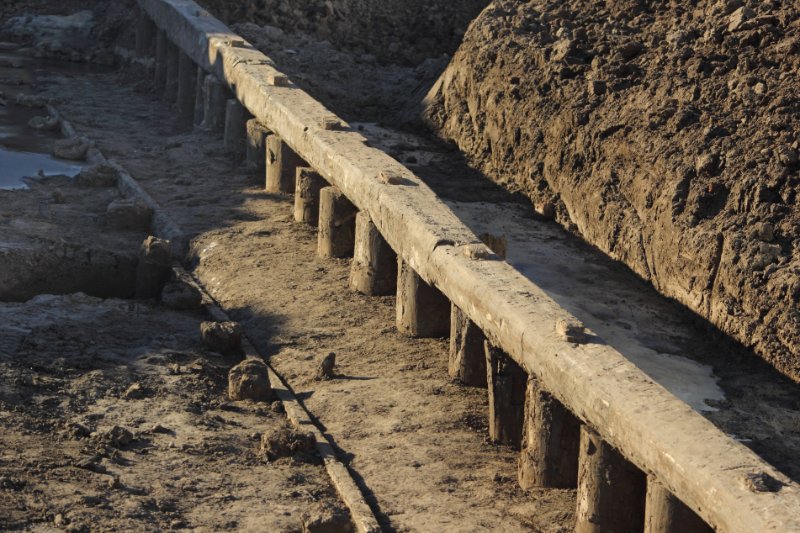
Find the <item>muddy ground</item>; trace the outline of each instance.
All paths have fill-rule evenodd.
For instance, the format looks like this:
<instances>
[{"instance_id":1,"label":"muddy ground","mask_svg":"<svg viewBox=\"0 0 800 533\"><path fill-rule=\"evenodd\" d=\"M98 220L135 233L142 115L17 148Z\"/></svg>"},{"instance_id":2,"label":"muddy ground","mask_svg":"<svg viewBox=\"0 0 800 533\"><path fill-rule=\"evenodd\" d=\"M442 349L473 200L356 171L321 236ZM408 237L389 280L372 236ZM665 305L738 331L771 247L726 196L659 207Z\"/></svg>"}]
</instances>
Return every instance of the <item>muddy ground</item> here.
<instances>
[{"instance_id":1,"label":"muddy ground","mask_svg":"<svg viewBox=\"0 0 800 533\"><path fill-rule=\"evenodd\" d=\"M575 507L573 491L543 490L525 493L516 486L516 452L487 442L485 391L457 386L447 375L445 340L411 341L394 329L394 298L367 298L347 291L348 262L316 259L314 230L292 222L290 197L263 193L263 179L223 152L219 134L188 130L172 120L173 111L138 70L117 72L51 75L29 89L53 98L81 132L90 135L107 155L121 161L194 239L186 262L298 392L336 444L387 529L401 531L525 530L570 531ZM36 340L52 338L27 325L19 304L0 305L23 322L14 322L8 373L31 376L15 381L4 409L14 415L16 449L31 443L25 469L8 457L0 466L10 525L24 530L59 521L92 530L92 521L108 519L119 528L219 528L297 530L304 514L338 504L318 465L286 459L277 470L259 454L257 434L286 422L266 405L233 405L225 399L221 378L232 362L206 352L196 341L200 315L169 311L150 303L70 296L29 301L31 316L47 316L48 306L76 310L74 322L97 316L98 328L76 327L73 338L54 325L55 336L73 339L79 370L53 372L59 352ZM565 292L564 271L593 295L592 275L604 278L603 292L586 304L559 293L559 300L621 347L681 355L714 367L726 398L706 402L706 416L797 480L799 475L795 458L798 445L796 387L754 363L747 352L722 349L686 320L682 310L661 301L628 274L554 225L535 220L519 201L464 165L459 154L421 137L364 124L364 134L422 175L451 205L480 201L508 202L497 219L513 211L526 228L524 239L538 239L537 254L553 254L552 266L526 265L552 293ZM382 66L345 52L336 52L328 63L318 59L336 49L303 33L277 35L271 29L242 25L242 34L276 58L278 64L334 109L352 119L378 119L389 125L407 110L409 88L421 93L434 68L419 76L409 67ZM58 383L42 397L47 407L63 400L68 390L93 400L41 412L19 400L37 383ZM104 469L133 487L155 487L135 498L129 513L115 487L102 494ZM54 433L75 419L88 429L88 437L62 437L63 461L48 462ZM62 473L62 465L82 460L81 445L102 472L82 479ZM130 429L135 439L121 450L105 445L104 432L116 425ZM320 382L312 379L323 356L337 353L336 379ZM370 95L365 92L347 99L347 87L356 87L360 68L374 89L372 107L362 105ZM458 207L478 227L490 207ZM151 393L133 401L122 397L130 384L139 382ZM65 478L51 484L42 482L39 472L49 468ZM163 466L160 472L141 459L139 444ZM102 373L96 393L84 375ZM25 367L23 361L41 356L41 366ZM32 338L38 352L14 340ZM163 471L168 469L181 480L163 481ZM151 432L157 423L176 434ZM44 416L39 433L29 430ZM115 462L120 455L127 466L122 470Z\"/></svg>"},{"instance_id":2,"label":"muddy ground","mask_svg":"<svg viewBox=\"0 0 800 533\"><path fill-rule=\"evenodd\" d=\"M679 301L795 380L800 380L800 213L797 202L800 185L800 118L797 84L800 67L800 11L796 2L750 2L734 1L666 2L639 0L607 2L575 1L571 2L496 0L471 25L460 48L428 101L427 119L442 136L456 143L475 166L506 187L526 193L541 212L552 212L559 222L631 269L665 295Z\"/></svg>"}]
</instances>

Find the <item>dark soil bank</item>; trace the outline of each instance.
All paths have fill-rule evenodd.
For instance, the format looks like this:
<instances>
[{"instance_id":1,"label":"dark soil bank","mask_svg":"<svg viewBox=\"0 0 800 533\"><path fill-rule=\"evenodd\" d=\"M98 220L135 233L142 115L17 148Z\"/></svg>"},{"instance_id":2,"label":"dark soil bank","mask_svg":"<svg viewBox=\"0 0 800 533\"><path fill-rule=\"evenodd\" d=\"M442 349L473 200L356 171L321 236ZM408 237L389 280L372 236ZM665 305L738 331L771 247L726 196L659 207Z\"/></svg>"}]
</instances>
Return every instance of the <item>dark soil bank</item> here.
<instances>
[{"instance_id":1,"label":"dark soil bank","mask_svg":"<svg viewBox=\"0 0 800 533\"><path fill-rule=\"evenodd\" d=\"M797 2L689 1L529 1L495 0L471 25L458 52L429 98L428 118L443 137L455 141L474 163L497 181L527 194L537 207L649 280L659 291L682 302L796 380L800 380L800 211L798 207L800 126L800 22Z\"/></svg>"},{"instance_id":2,"label":"dark soil bank","mask_svg":"<svg viewBox=\"0 0 800 533\"><path fill-rule=\"evenodd\" d=\"M489 2L484 0L249 0L242 2L226 0L204 0L202 3L227 23L246 22L276 26L287 32L301 31L329 41L337 46L366 55L374 56L382 62L415 65L425 59L445 53L454 53L469 23Z\"/></svg>"}]
</instances>

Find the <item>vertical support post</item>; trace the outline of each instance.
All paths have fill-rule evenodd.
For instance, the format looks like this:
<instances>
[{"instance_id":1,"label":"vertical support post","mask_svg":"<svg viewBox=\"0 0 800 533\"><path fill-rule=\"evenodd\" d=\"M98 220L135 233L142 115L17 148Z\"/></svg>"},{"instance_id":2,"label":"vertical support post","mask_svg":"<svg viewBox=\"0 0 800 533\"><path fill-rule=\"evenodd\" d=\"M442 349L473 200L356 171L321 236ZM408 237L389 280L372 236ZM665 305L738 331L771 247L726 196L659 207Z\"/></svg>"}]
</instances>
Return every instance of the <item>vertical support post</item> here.
<instances>
[{"instance_id":1,"label":"vertical support post","mask_svg":"<svg viewBox=\"0 0 800 533\"><path fill-rule=\"evenodd\" d=\"M318 256L325 258L342 258L351 256L354 248L356 208L337 187L324 187L320 192L319 226L318 237Z\"/></svg>"},{"instance_id":2,"label":"vertical support post","mask_svg":"<svg viewBox=\"0 0 800 533\"><path fill-rule=\"evenodd\" d=\"M525 403L525 397L527 378L525 371L507 354L500 349L493 346L488 340L484 342L487 373L487 380L489 404L489 436L492 441L519 449L521 443Z\"/></svg>"},{"instance_id":3,"label":"vertical support post","mask_svg":"<svg viewBox=\"0 0 800 533\"><path fill-rule=\"evenodd\" d=\"M646 476L588 427L582 425L580 439L579 468L578 476L576 533L595 533L641 531L644 526L644 516L646 485Z\"/></svg>"},{"instance_id":4,"label":"vertical support post","mask_svg":"<svg viewBox=\"0 0 800 533\"><path fill-rule=\"evenodd\" d=\"M172 103L176 101L178 92L179 64L179 56L180 52L177 46L167 39L166 52L166 76L164 93L163 97L168 103Z\"/></svg>"},{"instance_id":5,"label":"vertical support post","mask_svg":"<svg viewBox=\"0 0 800 533\"><path fill-rule=\"evenodd\" d=\"M206 74L202 67L197 66L197 69L195 79L196 85L195 89L194 110L193 125L199 127L202 125L204 118L204 110L206 97L205 94L205 80Z\"/></svg>"},{"instance_id":6,"label":"vertical support post","mask_svg":"<svg viewBox=\"0 0 800 533\"><path fill-rule=\"evenodd\" d=\"M521 488L528 490L535 487L548 488L573 488L577 487L578 460L580 445L580 422L563 404L542 388L537 378L532 375L528 378L522 441L518 475Z\"/></svg>"},{"instance_id":7,"label":"vertical support post","mask_svg":"<svg viewBox=\"0 0 800 533\"><path fill-rule=\"evenodd\" d=\"M481 329L468 318L465 313L454 304L451 305L449 362L448 368L450 376L466 385L486 388L487 384L486 358L484 348L485 337Z\"/></svg>"},{"instance_id":8,"label":"vertical support post","mask_svg":"<svg viewBox=\"0 0 800 533\"><path fill-rule=\"evenodd\" d=\"M712 533L713 529L707 524L702 519L661 484L654 476L650 475L647 480L647 490L645 512L645 522L644 533Z\"/></svg>"},{"instance_id":9,"label":"vertical support post","mask_svg":"<svg viewBox=\"0 0 800 533\"><path fill-rule=\"evenodd\" d=\"M425 282L413 269L413 268L398 255L397 298L397 304L396 324L398 331L409 336L420 338L436 338L448 336L449 331L449 325L450 302L439 290Z\"/></svg>"},{"instance_id":10,"label":"vertical support post","mask_svg":"<svg viewBox=\"0 0 800 533\"><path fill-rule=\"evenodd\" d=\"M219 132L223 131L225 123L226 104L228 97L228 92L224 85L213 75L206 75L204 79L204 107L202 128L210 131Z\"/></svg>"},{"instance_id":11,"label":"vertical support post","mask_svg":"<svg viewBox=\"0 0 800 533\"><path fill-rule=\"evenodd\" d=\"M153 48L153 39L155 31L155 25L144 10L140 9L138 14L135 38L135 47L136 55L140 58L148 57L152 54Z\"/></svg>"},{"instance_id":12,"label":"vertical support post","mask_svg":"<svg viewBox=\"0 0 800 533\"><path fill-rule=\"evenodd\" d=\"M142 299L151 299L158 298L170 275L170 266L172 262L170 241L159 239L149 235L143 242L140 248L136 276L136 297Z\"/></svg>"},{"instance_id":13,"label":"vertical support post","mask_svg":"<svg viewBox=\"0 0 800 533\"><path fill-rule=\"evenodd\" d=\"M229 99L226 104L226 111L224 137L224 148L227 153L233 156L243 157L246 149L246 124L250 117L250 115L246 108L235 99Z\"/></svg>"},{"instance_id":14,"label":"vertical support post","mask_svg":"<svg viewBox=\"0 0 800 533\"><path fill-rule=\"evenodd\" d=\"M166 81L167 59L167 40L165 32L157 28L156 33L155 69L154 67L154 82L156 93L163 91Z\"/></svg>"},{"instance_id":15,"label":"vertical support post","mask_svg":"<svg viewBox=\"0 0 800 533\"><path fill-rule=\"evenodd\" d=\"M246 133L247 137L246 146L246 157L248 167L254 170L260 175L265 175L266 171L266 141L269 131L258 119L253 118L247 121L246 126Z\"/></svg>"},{"instance_id":16,"label":"vertical support post","mask_svg":"<svg viewBox=\"0 0 800 533\"><path fill-rule=\"evenodd\" d=\"M177 96L178 112L181 122L188 125L193 123L196 103L197 69L190 57L179 51L178 77Z\"/></svg>"},{"instance_id":17,"label":"vertical support post","mask_svg":"<svg viewBox=\"0 0 800 533\"><path fill-rule=\"evenodd\" d=\"M296 183L294 213L294 217L297 222L302 222L315 227L318 226L320 205L320 192L327 184L323 177L311 168L303 167L298 167L296 171Z\"/></svg>"},{"instance_id":18,"label":"vertical support post","mask_svg":"<svg viewBox=\"0 0 800 533\"><path fill-rule=\"evenodd\" d=\"M380 233L367 212L358 212L356 219L354 257L351 268L350 279L350 287L354 290L372 296L393 294L396 290L397 276L397 256Z\"/></svg>"},{"instance_id":19,"label":"vertical support post","mask_svg":"<svg viewBox=\"0 0 800 533\"><path fill-rule=\"evenodd\" d=\"M295 181L297 168L307 166L305 162L277 135L272 134L267 137L266 162L266 191L274 193L282 192L285 193L295 193Z\"/></svg>"}]
</instances>

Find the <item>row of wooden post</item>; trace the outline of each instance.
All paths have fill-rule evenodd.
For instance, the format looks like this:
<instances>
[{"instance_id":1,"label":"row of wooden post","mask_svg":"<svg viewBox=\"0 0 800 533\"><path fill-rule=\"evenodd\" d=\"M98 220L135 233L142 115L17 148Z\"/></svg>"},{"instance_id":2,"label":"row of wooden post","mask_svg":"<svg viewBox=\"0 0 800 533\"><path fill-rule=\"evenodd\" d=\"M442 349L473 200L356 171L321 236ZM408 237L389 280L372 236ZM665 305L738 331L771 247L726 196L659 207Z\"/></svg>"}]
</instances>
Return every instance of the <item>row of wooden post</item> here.
<instances>
[{"instance_id":1,"label":"row of wooden post","mask_svg":"<svg viewBox=\"0 0 800 533\"><path fill-rule=\"evenodd\" d=\"M181 122L224 134L224 150L234 157L244 157L252 170L265 177L266 192L294 194L294 220L319 228L317 254L325 258L353 257L349 285L354 290L372 296L396 294L396 325L399 332L418 338L450 336L449 374L464 385L488 388L489 402L489 430L491 441L520 449L518 477L521 488L577 488L576 532L585 533L644 531L651 533L687 533L712 531L710 527L663 486L654 476L647 476L580 420L502 350L492 344L462 310L452 304L439 290L425 282L386 242L366 211L359 211L339 189L330 185L280 138L248 113L221 81L197 66L143 15L137 28L137 52L143 57L155 54L153 78L157 90L163 90L164 99L175 104ZM498 255L505 256L505 243L489 236L485 241Z\"/></svg>"}]
</instances>

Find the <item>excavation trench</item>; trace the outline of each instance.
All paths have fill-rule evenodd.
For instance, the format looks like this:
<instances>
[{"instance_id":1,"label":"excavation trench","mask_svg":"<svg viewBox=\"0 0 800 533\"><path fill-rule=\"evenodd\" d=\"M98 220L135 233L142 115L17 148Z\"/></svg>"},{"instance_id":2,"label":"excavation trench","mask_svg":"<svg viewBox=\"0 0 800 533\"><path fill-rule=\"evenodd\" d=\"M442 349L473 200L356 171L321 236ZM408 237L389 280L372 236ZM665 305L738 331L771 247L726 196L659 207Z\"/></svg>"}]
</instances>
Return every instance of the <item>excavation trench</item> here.
<instances>
[{"instance_id":1,"label":"excavation trench","mask_svg":"<svg viewBox=\"0 0 800 533\"><path fill-rule=\"evenodd\" d=\"M486 391L456 385L447 374L446 344L440 340L409 340L394 330L394 297L369 298L347 291L350 261L317 258L316 231L293 222L290 196L263 191L263 178L225 152L219 133L188 129L135 68L131 70L87 75L78 95L71 76L56 77L42 90L45 95L75 95L61 106L80 132L95 138L103 152L120 161L193 239L188 260L196 276L246 330L261 351L290 382L336 444L386 528L403 530L526 529L560 531L572 528L575 499L571 490L542 489L526 492L517 487L516 451L486 442ZM800 475L794 458L800 439L795 387L732 345L715 343L684 310L664 301L626 271L551 224L536 219L517 201L462 164L460 155L412 132L401 132L369 123L351 123L373 143L410 165L475 233L505 237L509 262L652 378L795 480ZM332 380L315 380L321 359L335 352L338 366Z\"/></svg>"}]
</instances>

